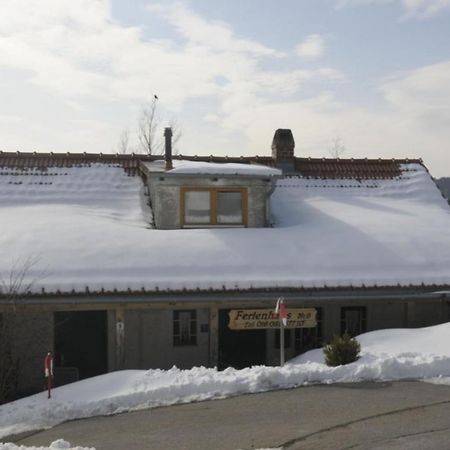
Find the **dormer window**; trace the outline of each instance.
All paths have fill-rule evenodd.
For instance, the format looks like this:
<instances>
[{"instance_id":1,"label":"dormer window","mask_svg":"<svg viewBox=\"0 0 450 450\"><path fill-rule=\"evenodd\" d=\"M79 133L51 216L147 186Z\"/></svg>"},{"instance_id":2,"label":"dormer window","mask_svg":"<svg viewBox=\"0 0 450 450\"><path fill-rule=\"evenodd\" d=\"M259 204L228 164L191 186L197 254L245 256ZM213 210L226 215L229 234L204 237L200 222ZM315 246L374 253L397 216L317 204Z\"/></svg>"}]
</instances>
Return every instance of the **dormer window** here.
<instances>
[{"instance_id":1,"label":"dormer window","mask_svg":"<svg viewBox=\"0 0 450 450\"><path fill-rule=\"evenodd\" d=\"M162 229L195 228L243 228L266 227L270 224L270 206L269 199L274 190L275 182L281 175L281 170L255 164L233 163L220 163L174 159L167 168L167 161L159 160L141 163L141 169L148 183L152 216L155 228Z\"/></svg>"},{"instance_id":2,"label":"dormer window","mask_svg":"<svg viewBox=\"0 0 450 450\"><path fill-rule=\"evenodd\" d=\"M246 188L213 188L201 187L197 188L189 187L185 187L181 189L180 209L181 215L180 221L182 226L187 227L216 226L247 226L247 210L248 194Z\"/></svg>"}]
</instances>

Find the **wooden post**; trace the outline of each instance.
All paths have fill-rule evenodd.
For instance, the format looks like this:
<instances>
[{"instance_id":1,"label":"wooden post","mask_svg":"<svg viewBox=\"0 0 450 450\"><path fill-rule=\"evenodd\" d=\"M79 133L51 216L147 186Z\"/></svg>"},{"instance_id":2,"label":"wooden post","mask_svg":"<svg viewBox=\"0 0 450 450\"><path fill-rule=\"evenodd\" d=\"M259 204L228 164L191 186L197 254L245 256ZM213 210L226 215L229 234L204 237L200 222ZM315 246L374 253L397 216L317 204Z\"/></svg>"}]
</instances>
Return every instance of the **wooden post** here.
<instances>
[{"instance_id":1,"label":"wooden post","mask_svg":"<svg viewBox=\"0 0 450 450\"><path fill-rule=\"evenodd\" d=\"M123 370L125 366L125 313L123 309L115 309L115 322L116 344L116 370Z\"/></svg>"},{"instance_id":2,"label":"wooden post","mask_svg":"<svg viewBox=\"0 0 450 450\"><path fill-rule=\"evenodd\" d=\"M218 309L216 305L212 305L209 309L209 367L217 367L218 363L218 355L219 351L218 347L219 343L219 313Z\"/></svg>"}]
</instances>

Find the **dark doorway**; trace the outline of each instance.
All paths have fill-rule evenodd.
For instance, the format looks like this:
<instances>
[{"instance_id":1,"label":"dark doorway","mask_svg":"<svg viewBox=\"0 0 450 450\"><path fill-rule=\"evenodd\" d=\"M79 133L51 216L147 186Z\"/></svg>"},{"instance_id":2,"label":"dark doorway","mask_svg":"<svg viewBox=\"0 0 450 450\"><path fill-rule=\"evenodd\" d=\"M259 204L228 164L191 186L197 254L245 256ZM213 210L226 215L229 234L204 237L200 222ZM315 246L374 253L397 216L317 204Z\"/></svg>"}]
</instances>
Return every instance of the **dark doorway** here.
<instances>
[{"instance_id":1,"label":"dark doorway","mask_svg":"<svg viewBox=\"0 0 450 450\"><path fill-rule=\"evenodd\" d=\"M76 378L82 379L102 374L107 372L107 316L106 311L69 311L67 312L56 312L54 316L55 330L55 383L59 385L76 380Z\"/></svg>"},{"instance_id":2,"label":"dark doorway","mask_svg":"<svg viewBox=\"0 0 450 450\"><path fill-rule=\"evenodd\" d=\"M239 369L255 365L261 365L266 363L266 330L230 330L228 326L229 319L228 314L229 310L219 310L219 369L224 369L228 367L232 367Z\"/></svg>"}]
</instances>

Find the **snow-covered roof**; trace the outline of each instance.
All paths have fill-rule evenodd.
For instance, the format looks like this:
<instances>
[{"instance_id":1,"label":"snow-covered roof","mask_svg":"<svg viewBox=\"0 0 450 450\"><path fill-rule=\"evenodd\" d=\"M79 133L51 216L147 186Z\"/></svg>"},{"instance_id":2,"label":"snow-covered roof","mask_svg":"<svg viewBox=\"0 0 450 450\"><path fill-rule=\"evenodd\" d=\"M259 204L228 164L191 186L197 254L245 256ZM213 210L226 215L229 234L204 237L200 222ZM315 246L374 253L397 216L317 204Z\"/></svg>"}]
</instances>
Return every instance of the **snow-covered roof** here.
<instances>
[{"instance_id":1,"label":"snow-covered roof","mask_svg":"<svg viewBox=\"0 0 450 450\"><path fill-rule=\"evenodd\" d=\"M321 179L298 176L279 179L272 199L272 228L155 230L150 228L151 216L141 177L128 175L122 164L106 163L77 164L71 167L19 168L0 166L0 272L5 279L16 261L29 257L38 258L38 262L28 272L29 279L36 279L32 289L36 291L57 292L112 290L159 290L339 287L344 286L450 285L450 209L423 165L415 163L399 165L399 177L383 179Z\"/></svg>"},{"instance_id":2,"label":"snow-covered roof","mask_svg":"<svg viewBox=\"0 0 450 450\"><path fill-rule=\"evenodd\" d=\"M144 164L150 172L159 172L164 171L166 176L171 175L213 175L252 176L280 176L283 172L278 169L259 164L227 163L221 163L202 161L178 160L173 160L173 169L165 171L165 162L161 160L153 162Z\"/></svg>"}]
</instances>

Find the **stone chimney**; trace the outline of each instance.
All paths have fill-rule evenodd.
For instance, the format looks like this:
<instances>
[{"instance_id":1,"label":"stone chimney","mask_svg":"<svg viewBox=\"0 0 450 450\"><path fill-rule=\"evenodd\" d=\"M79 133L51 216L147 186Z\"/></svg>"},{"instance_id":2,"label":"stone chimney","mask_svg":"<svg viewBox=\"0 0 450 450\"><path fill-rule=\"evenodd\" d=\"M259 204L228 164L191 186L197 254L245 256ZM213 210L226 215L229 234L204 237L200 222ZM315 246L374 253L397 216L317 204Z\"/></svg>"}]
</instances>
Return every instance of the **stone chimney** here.
<instances>
[{"instance_id":1,"label":"stone chimney","mask_svg":"<svg viewBox=\"0 0 450 450\"><path fill-rule=\"evenodd\" d=\"M164 131L165 143L165 164L166 162L165 169L170 171L173 167L172 160L172 130L170 127L166 127Z\"/></svg>"},{"instance_id":2,"label":"stone chimney","mask_svg":"<svg viewBox=\"0 0 450 450\"><path fill-rule=\"evenodd\" d=\"M274 135L272 146L272 156L275 162L276 166L284 172L295 172L295 161L294 152L295 144L292 132L290 129L277 129Z\"/></svg>"}]
</instances>

